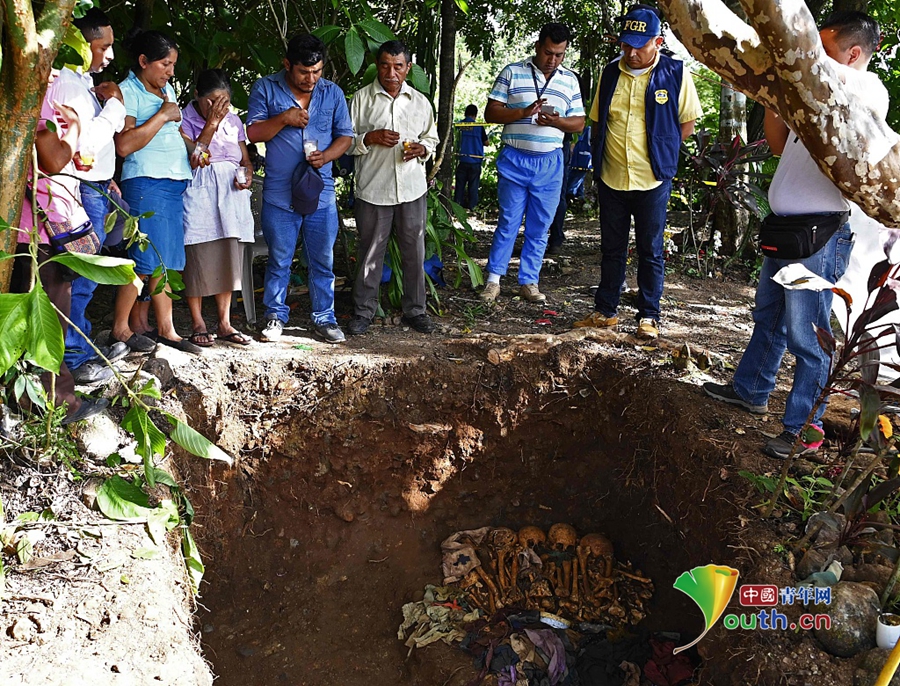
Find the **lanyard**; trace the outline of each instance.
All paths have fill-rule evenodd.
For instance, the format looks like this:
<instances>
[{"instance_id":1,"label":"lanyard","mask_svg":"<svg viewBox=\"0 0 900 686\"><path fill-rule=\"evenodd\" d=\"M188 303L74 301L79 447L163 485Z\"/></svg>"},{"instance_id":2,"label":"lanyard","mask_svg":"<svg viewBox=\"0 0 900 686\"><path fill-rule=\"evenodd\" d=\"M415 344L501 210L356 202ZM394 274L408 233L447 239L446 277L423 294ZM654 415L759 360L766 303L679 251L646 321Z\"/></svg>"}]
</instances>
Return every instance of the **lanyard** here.
<instances>
[{"instance_id":1,"label":"lanyard","mask_svg":"<svg viewBox=\"0 0 900 686\"><path fill-rule=\"evenodd\" d=\"M535 68L533 64L529 63L531 69L534 86L537 98L535 99L540 100L543 94L549 85L552 79L556 74L558 70L554 70L548 78L547 77L543 88L539 88Z\"/></svg>"}]
</instances>

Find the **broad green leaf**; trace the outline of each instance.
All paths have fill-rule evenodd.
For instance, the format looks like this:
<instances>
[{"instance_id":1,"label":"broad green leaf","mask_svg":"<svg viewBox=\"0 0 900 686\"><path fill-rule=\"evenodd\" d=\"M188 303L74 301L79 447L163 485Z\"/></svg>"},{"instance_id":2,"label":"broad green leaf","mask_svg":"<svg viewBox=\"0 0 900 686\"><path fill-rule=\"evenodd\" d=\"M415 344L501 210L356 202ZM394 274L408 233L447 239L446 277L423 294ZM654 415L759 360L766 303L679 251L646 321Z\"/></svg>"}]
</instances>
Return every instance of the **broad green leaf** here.
<instances>
[{"instance_id":1,"label":"broad green leaf","mask_svg":"<svg viewBox=\"0 0 900 686\"><path fill-rule=\"evenodd\" d=\"M350 27L345 36L344 41L345 53L348 65L352 74L357 74L365 61L365 46L355 27Z\"/></svg>"},{"instance_id":2,"label":"broad green leaf","mask_svg":"<svg viewBox=\"0 0 900 686\"><path fill-rule=\"evenodd\" d=\"M28 326L29 302L28 298L29 294L7 294L0 294L0 373L5 373L21 356L25 349L25 339Z\"/></svg>"},{"instance_id":3,"label":"broad green leaf","mask_svg":"<svg viewBox=\"0 0 900 686\"><path fill-rule=\"evenodd\" d=\"M114 230L117 219L117 212L114 211L109 213L105 219L104 224L104 232L107 234L111 233Z\"/></svg>"},{"instance_id":4,"label":"broad green leaf","mask_svg":"<svg viewBox=\"0 0 900 686\"><path fill-rule=\"evenodd\" d=\"M880 397L878 391L868 384L861 384L859 391L860 413L859 423L860 435L863 441L866 441L874 428L876 423L881 403Z\"/></svg>"},{"instance_id":5,"label":"broad green leaf","mask_svg":"<svg viewBox=\"0 0 900 686\"><path fill-rule=\"evenodd\" d=\"M142 559L151 560L159 558L161 556L161 552L159 548L153 548L146 547L142 548L138 548L131 551L131 557L137 559Z\"/></svg>"},{"instance_id":6,"label":"broad green leaf","mask_svg":"<svg viewBox=\"0 0 900 686\"><path fill-rule=\"evenodd\" d=\"M205 571L205 568L202 562L199 551L189 529L184 528L182 532L182 550L189 579L192 589L195 595L199 593L199 586Z\"/></svg>"},{"instance_id":7,"label":"broad green leaf","mask_svg":"<svg viewBox=\"0 0 900 686\"><path fill-rule=\"evenodd\" d=\"M25 564L30 561L33 556L33 543L27 535L20 535L16 545L16 554L21 564Z\"/></svg>"},{"instance_id":8,"label":"broad green leaf","mask_svg":"<svg viewBox=\"0 0 900 686\"><path fill-rule=\"evenodd\" d=\"M468 14L469 10L469 7L466 0L455 0L455 3L457 6L463 13Z\"/></svg>"},{"instance_id":9,"label":"broad green leaf","mask_svg":"<svg viewBox=\"0 0 900 686\"><path fill-rule=\"evenodd\" d=\"M28 325L25 338L26 358L38 366L55 374L59 373L64 351L64 343L62 329L56 312L49 298L44 290L36 286L28 295L29 303Z\"/></svg>"},{"instance_id":10,"label":"broad green leaf","mask_svg":"<svg viewBox=\"0 0 900 686\"><path fill-rule=\"evenodd\" d=\"M165 451L166 439L164 434L155 426L144 409L138 406L132 406L121 422L122 427L133 434L138 444L135 450L143 459L147 481L151 487L155 486L153 460L154 455L164 456Z\"/></svg>"},{"instance_id":11,"label":"broad green leaf","mask_svg":"<svg viewBox=\"0 0 900 686\"><path fill-rule=\"evenodd\" d=\"M326 45L330 45L340 34L342 31L341 27L333 25L326 25L316 29L311 34L321 39Z\"/></svg>"},{"instance_id":12,"label":"broad green leaf","mask_svg":"<svg viewBox=\"0 0 900 686\"><path fill-rule=\"evenodd\" d=\"M391 29L383 23L373 19L367 19L358 22L357 26L363 29L366 34L380 45L388 41L395 39L395 35Z\"/></svg>"},{"instance_id":13,"label":"broad green leaf","mask_svg":"<svg viewBox=\"0 0 900 686\"><path fill-rule=\"evenodd\" d=\"M203 458L223 461L230 465L232 464L232 458L226 453L185 423L167 412L166 416L173 428L170 438L192 454Z\"/></svg>"},{"instance_id":14,"label":"broad green leaf","mask_svg":"<svg viewBox=\"0 0 900 686\"><path fill-rule=\"evenodd\" d=\"M411 85L417 90L426 95L430 95L430 83L427 73L417 64L413 64L409 73L408 79Z\"/></svg>"},{"instance_id":15,"label":"broad green leaf","mask_svg":"<svg viewBox=\"0 0 900 686\"><path fill-rule=\"evenodd\" d=\"M167 270L167 280L172 291L181 291L185 289L184 283L180 273L175 270Z\"/></svg>"},{"instance_id":16,"label":"broad green leaf","mask_svg":"<svg viewBox=\"0 0 900 686\"><path fill-rule=\"evenodd\" d=\"M66 252L53 257L49 261L63 264L72 270L94 282L111 285L124 285L133 283L137 278L132 260L99 255L90 255Z\"/></svg>"},{"instance_id":17,"label":"broad green leaf","mask_svg":"<svg viewBox=\"0 0 900 686\"><path fill-rule=\"evenodd\" d=\"M0 261L4 261L8 259L16 258L16 255L0 250ZM7 227L0 225L0 230L3 230Z\"/></svg>"},{"instance_id":18,"label":"broad green leaf","mask_svg":"<svg viewBox=\"0 0 900 686\"><path fill-rule=\"evenodd\" d=\"M164 470L154 467L153 470L155 482L173 488L179 488L179 484L175 480L169 473Z\"/></svg>"},{"instance_id":19,"label":"broad green leaf","mask_svg":"<svg viewBox=\"0 0 900 686\"><path fill-rule=\"evenodd\" d=\"M166 499L161 501L158 507L153 509L148 515L147 525L152 539L158 545L163 545L165 538L165 533L176 527L180 522L178 511L177 507L171 499Z\"/></svg>"},{"instance_id":20,"label":"broad green leaf","mask_svg":"<svg viewBox=\"0 0 900 686\"><path fill-rule=\"evenodd\" d=\"M187 497L182 491L180 494L181 499L184 509L184 521L186 525L190 526L193 521L195 515L195 511L190 501Z\"/></svg>"},{"instance_id":21,"label":"broad green leaf","mask_svg":"<svg viewBox=\"0 0 900 686\"><path fill-rule=\"evenodd\" d=\"M132 521L148 517L152 511L147 494L135 485L119 476L115 475L105 481L98 490L97 497L97 504L100 510L107 518L119 521Z\"/></svg>"},{"instance_id":22,"label":"broad green leaf","mask_svg":"<svg viewBox=\"0 0 900 686\"><path fill-rule=\"evenodd\" d=\"M41 517L40 513L32 511L27 512L23 512L16 516L13 522L18 522L22 523L33 522L39 521Z\"/></svg>"},{"instance_id":23,"label":"broad green leaf","mask_svg":"<svg viewBox=\"0 0 900 686\"><path fill-rule=\"evenodd\" d=\"M365 86L370 84L374 81L377 76L377 67L374 63L367 66L362 78L362 85Z\"/></svg>"}]
</instances>

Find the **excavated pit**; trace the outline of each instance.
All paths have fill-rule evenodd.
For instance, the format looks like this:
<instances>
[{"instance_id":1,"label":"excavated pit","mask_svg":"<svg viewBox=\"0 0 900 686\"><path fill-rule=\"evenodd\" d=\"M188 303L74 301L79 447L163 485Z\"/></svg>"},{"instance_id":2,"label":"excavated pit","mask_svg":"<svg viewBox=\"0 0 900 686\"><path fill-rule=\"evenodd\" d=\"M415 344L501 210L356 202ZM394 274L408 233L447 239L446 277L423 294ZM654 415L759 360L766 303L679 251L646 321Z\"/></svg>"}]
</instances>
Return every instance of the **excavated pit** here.
<instances>
[{"instance_id":1,"label":"excavated pit","mask_svg":"<svg viewBox=\"0 0 900 686\"><path fill-rule=\"evenodd\" d=\"M254 430L247 433L237 468L231 472L205 472L207 496L200 498L199 537L209 565L198 625L218 684L293 684L358 686L378 684L462 685L474 674L469 656L440 644L411 653L396 636L403 603L420 598L425 584L441 582L439 542L454 531L488 525L513 527L569 522L581 533L604 531L614 542L618 556L654 580L656 590L642 627L696 636L703 624L698 608L671 585L682 572L707 563L737 564L725 533L737 518L730 485L720 472L721 452L698 438L703 420L695 387L633 373L621 363L586 351L585 345L570 345L492 365L468 351L445 350L439 355L381 362L353 358L330 377L299 364L290 368L261 404ZM704 639L712 649L718 639L712 635Z\"/></svg>"}]
</instances>

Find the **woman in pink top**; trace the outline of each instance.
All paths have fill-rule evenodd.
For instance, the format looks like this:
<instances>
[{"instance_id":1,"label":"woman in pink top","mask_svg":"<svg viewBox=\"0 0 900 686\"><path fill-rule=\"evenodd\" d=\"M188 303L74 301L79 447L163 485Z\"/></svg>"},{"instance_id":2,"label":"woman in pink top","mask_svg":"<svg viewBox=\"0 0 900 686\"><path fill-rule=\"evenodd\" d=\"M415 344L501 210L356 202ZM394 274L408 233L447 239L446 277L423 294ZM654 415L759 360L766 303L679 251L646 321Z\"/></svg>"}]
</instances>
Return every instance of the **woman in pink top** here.
<instances>
[{"instance_id":1,"label":"woman in pink top","mask_svg":"<svg viewBox=\"0 0 900 686\"><path fill-rule=\"evenodd\" d=\"M58 263L45 261L55 254L43 225L45 218L53 222L68 222L74 229L90 223L88 217L80 203L80 188L78 179L71 175L75 172L73 161L81 129L79 118L73 109L53 101L54 89L52 84L45 97L35 140L38 161L39 177L32 193L37 203L38 260L43 263L40 268L41 284L50 300L62 314L59 318L64 337L68 323L71 301L71 273ZM56 405L67 405L67 414L62 423L67 424L87 418L100 412L109 404L106 399L77 398L74 392L74 378L63 360L54 385L51 372L43 373L41 379L45 390L55 389L53 401ZM25 256L15 259L11 283L11 292L24 293L31 290L32 260ZM28 232L35 227L35 213L31 201L26 197L23 206L20 228L25 230L18 233L18 254L27 254L31 238ZM47 123L53 121L55 131L48 127Z\"/></svg>"}]
</instances>

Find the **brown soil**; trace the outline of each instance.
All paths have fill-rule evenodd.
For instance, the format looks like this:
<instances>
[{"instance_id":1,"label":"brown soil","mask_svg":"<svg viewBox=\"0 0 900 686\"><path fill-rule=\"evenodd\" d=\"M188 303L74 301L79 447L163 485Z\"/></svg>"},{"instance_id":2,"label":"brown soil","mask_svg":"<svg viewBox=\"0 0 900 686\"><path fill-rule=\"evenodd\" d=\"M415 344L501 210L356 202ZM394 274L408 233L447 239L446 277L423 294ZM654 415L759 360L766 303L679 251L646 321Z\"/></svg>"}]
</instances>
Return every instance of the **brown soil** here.
<instances>
[{"instance_id":1,"label":"brown soil","mask_svg":"<svg viewBox=\"0 0 900 686\"><path fill-rule=\"evenodd\" d=\"M302 296L283 341L239 350L216 346L197 360L166 349L176 377L163 401L236 457L234 469L173 453L198 513L194 529L208 566L197 621L205 656L220 684L408 684L462 686L474 675L469 657L442 644L409 654L397 636L402 604L420 598L426 583L440 583L439 542L455 530L490 525L515 527L570 522L582 533L602 530L613 540L618 555L655 581L656 593L642 628L696 635L703 624L698 608L671 585L680 573L710 562L738 567L745 581L791 584L791 563L774 552L775 545L799 532L789 520L778 529L762 523L752 508L759 500L738 470L770 471L778 467L757 453L760 442L781 430L776 416L757 418L711 402L697 388L703 380L728 378L728 367L749 335L753 287L741 283L669 277L664 304L663 341L657 346L642 346L627 333L568 333L572 320L592 311L589 289L598 276L596 223L580 222L566 257L549 262L542 286L550 300L542 308L502 296L497 308L484 308L471 291L442 292L443 330L430 338L390 325L334 348L315 341L302 328L309 301ZM852 661L829 658L806 634L729 632L719 626L700 643L702 684L852 683ZM41 656L92 651L87 629L66 644L62 628L40 647ZM126 622L108 632L136 653L176 640L165 634L137 639ZM12 570L21 595L57 592L45 573L24 577ZM708 351L713 376L674 360L686 343L694 357ZM4 632L0 649L39 650L36 642L15 642ZM4 631L25 607L7 604ZM482 227L478 252L483 259L491 234ZM93 589L110 580L91 567ZM347 292L339 294L338 311L349 311ZM153 575L149 560L129 563ZM80 621L56 614L58 622L74 626ZM117 581L116 595L136 588ZM14 674L29 684L28 672L18 668ZM165 577L158 585L179 588Z\"/></svg>"}]
</instances>

